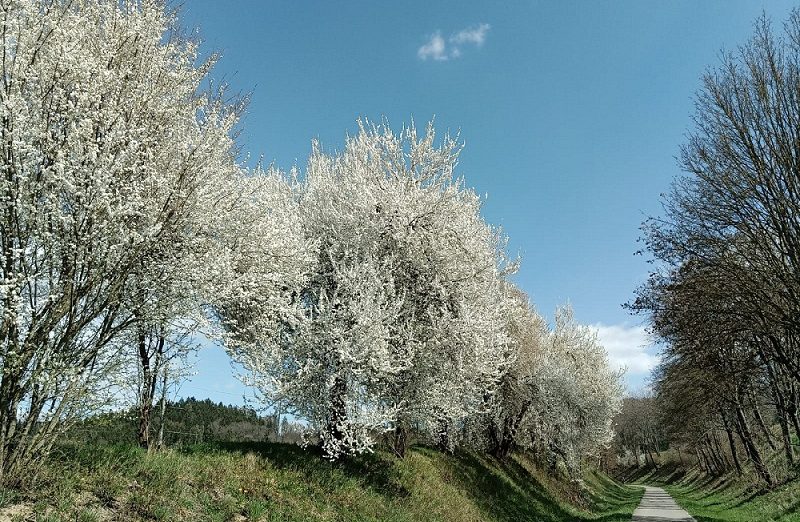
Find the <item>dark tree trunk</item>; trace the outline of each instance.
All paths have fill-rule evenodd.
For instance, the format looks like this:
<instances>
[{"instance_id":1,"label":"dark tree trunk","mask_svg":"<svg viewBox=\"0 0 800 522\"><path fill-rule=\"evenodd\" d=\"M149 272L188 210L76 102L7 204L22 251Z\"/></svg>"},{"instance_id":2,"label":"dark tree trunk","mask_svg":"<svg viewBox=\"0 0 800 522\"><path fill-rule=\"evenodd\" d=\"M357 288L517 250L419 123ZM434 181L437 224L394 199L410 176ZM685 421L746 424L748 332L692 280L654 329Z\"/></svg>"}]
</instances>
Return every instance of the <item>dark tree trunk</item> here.
<instances>
[{"instance_id":1,"label":"dark tree trunk","mask_svg":"<svg viewBox=\"0 0 800 522\"><path fill-rule=\"evenodd\" d=\"M653 468L657 467L655 460L653 456L652 450L649 444L645 445L646 454L646 458L650 457L649 458L650 464Z\"/></svg>"},{"instance_id":2,"label":"dark tree trunk","mask_svg":"<svg viewBox=\"0 0 800 522\"><path fill-rule=\"evenodd\" d=\"M500 429L494 419L491 419L489 422L488 433L490 441L490 451L493 455L498 456L499 449L501 444L502 434L500 433Z\"/></svg>"},{"instance_id":3,"label":"dark tree trunk","mask_svg":"<svg viewBox=\"0 0 800 522\"><path fill-rule=\"evenodd\" d=\"M137 432L137 439L140 446L147 449L152 449L152 442L150 436L155 395L158 379L158 373L162 363L165 341L165 337L156 329L148 331L144 330L138 336L138 348L139 362L142 372L142 378L139 401L139 424Z\"/></svg>"},{"instance_id":4,"label":"dark tree trunk","mask_svg":"<svg viewBox=\"0 0 800 522\"><path fill-rule=\"evenodd\" d=\"M724 462L721 457L716 450L711 437L707 432L705 438L705 442L706 450L712 462L717 474L721 474L725 471L725 466Z\"/></svg>"},{"instance_id":5,"label":"dark tree trunk","mask_svg":"<svg viewBox=\"0 0 800 522\"><path fill-rule=\"evenodd\" d=\"M755 417L760 428L765 437L766 440L771 449L774 451L777 447L773 439L772 435L765 422L755 399L751 394L751 400Z\"/></svg>"},{"instance_id":6,"label":"dark tree trunk","mask_svg":"<svg viewBox=\"0 0 800 522\"><path fill-rule=\"evenodd\" d=\"M756 471L759 475L769 486L773 486L773 480L768 468L764 462L758 449L753 440L746 418L742 409L741 405L737 402L736 406L737 422L741 428L739 432L743 443L747 448Z\"/></svg>"},{"instance_id":7,"label":"dark tree trunk","mask_svg":"<svg viewBox=\"0 0 800 522\"><path fill-rule=\"evenodd\" d=\"M157 448L162 449L164 448L164 437L165 419L167 395L168 373L168 368L165 364L162 369L162 381L160 407L160 417L157 444Z\"/></svg>"},{"instance_id":8,"label":"dark tree trunk","mask_svg":"<svg viewBox=\"0 0 800 522\"><path fill-rule=\"evenodd\" d=\"M659 448L659 442L657 437L656 437L655 434L651 435L652 444L657 456L658 456L660 460L661 454Z\"/></svg>"},{"instance_id":9,"label":"dark tree trunk","mask_svg":"<svg viewBox=\"0 0 800 522\"><path fill-rule=\"evenodd\" d=\"M722 458L725 464L726 469L728 469L732 466L729 458L727 454L724 450L723 446L720 440L719 433L715 429L713 439L718 452Z\"/></svg>"},{"instance_id":10,"label":"dark tree trunk","mask_svg":"<svg viewBox=\"0 0 800 522\"><path fill-rule=\"evenodd\" d=\"M341 376L336 376L329 392L330 408L330 414L327 424L327 431L335 441L340 441L344 439L344 433L342 427L346 420L346 408L345 397L347 389L345 380Z\"/></svg>"},{"instance_id":11,"label":"dark tree trunk","mask_svg":"<svg viewBox=\"0 0 800 522\"><path fill-rule=\"evenodd\" d=\"M798 392L796 384L792 382L787 407L787 413L794 429L796 437L800 440L800 419L798 416Z\"/></svg>"},{"instance_id":12,"label":"dark tree trunk","mask_svg":"<svg viewBox=\"0 0 800 522\"><path fill-rule=\"evenodd\" d=\"M724 428L726 433L730 451L736 469L738 474L742 475L741 463L740 463L734 437L729 423L725 414L724 410L720 409L720 414L722 418Z\"/></svg>"},{"instance_id":13,"label":"dark tree trunk","mask_svg":"<svg viewBox=\"0 0 800 522\"><path fill-rule=\"evenodd\" d=\"M779 424L781 429L782 441L785 457L789 466L793 465L795 461L794 450L791 439L789 427L789 421L787 412L781 410L778 415Z\"/></svg>"},{"instance_id":14,"label":"dark tree trunk","mask_svg":"<svg viewBox=\"0 0 800 522\"><path fill-rule=\"evenodd\" d=\"M712 475L717 475L716 470L713 464L713 460L709 456L704 448L706 443L704 441L698 449L700 454L703 458L707 472Z\"/></svg>"},{"instance_id":15,"label":"dark tree trunk","mask_svg":"<svg viewBox=\"0 0 800 522\"><path fill-rule=\"evenodd\" d=\"M406 426L399 422L394 431L392 448L395 456L401 459L405 458L408 445L408 430Z\"/></svg>"},{"instance_id":16,"label":"dark tree trunk","mask_svg":"<svg viewBox=\"0 0 800 522\"><path fill-rule=\"evenodd\" d=\"M793 391L793 386L790 386L789 394L785 394L783 388L781 380L783 380L780 369L774 369L768 361L766 365L775 403L778 421L781 431L781 438L785 457L790 466L794 464L795 459L793 447L790 434L789 423L795 424L792 413Z\"/></svg>"},{"instance_id":17,"label":"dark tree trunk","mask_svg":"<svg viewBox=\"0 0 800 522\"><path fill-rule=\"evenodd\" d=\"M439 427L439 431L437 439L437 446L439 450L443 452L452 453L450 430L449 422L441 418L438 422Z\"/></svg>"},{"instance_id":18,"label":"dark tree trunk","mask_svg":"<svg viewBox=\"0 0 800 522\"><path fill-rule=\"evenodd\" d=\"M499 458L505 458L509 455L516 445L516 434L530 407L531 403L526 401L521 407L519 412L512 417L506 417L503 423L503 427L499 439L495 434L494 443L494 447L492 453Z\"/></svg>"},{"instance_id":19,"label":"dark tree trunk","mask_svg":"<svg viewBox=\"0 0 800 522\"><path fill-rule=\"evenodd\" d=\"M707 473L710 473L710 470L707 465L707 460L706 462L704 456L701 452L699 446L695 447L698 463L699 467L700 465L701 470Z\"/></svg>"}]
</instances>

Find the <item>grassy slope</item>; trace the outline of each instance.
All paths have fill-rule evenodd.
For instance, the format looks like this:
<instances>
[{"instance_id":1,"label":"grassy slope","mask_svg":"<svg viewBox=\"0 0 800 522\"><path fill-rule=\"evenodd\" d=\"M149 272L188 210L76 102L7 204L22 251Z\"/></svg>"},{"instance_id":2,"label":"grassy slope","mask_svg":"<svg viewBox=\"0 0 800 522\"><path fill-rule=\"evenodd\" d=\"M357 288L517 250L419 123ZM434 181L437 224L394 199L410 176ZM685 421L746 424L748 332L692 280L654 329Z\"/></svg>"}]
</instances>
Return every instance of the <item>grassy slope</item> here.
<instances>
[{"instance_id":1,"label":"grassy slope","mask_svg":"<svg viewBox=\"0 0 800 522\"><path fill-rule=\"evenodd\" d=\"M677 467L666 466L635 477L635 482L662 486L675 498L677 502L700 522L721 521L740 522L800 521L800 479L789 480L771 490L766 490L753 484L750 478L740 479L734 475L715 478L701 474L695 469L686 472Z\"/></svg>"},{"instance_id":2,"label":"grassy slope","mask_svg":"<svg viewBox=\"0 0 800 522\"><path fill-rule=\"evenodd\" d=\"M587 475L583 492L545 477L523 456L504 462L472 454L446 455L428 448L414 448L403 462L380 452L345 464L334 464L296 446L264 443L193 447L181 452L173 451L149 455L134 447L71 448L50 462L30 494L0 492L0 520L11 519L12 512L41 520L262 520L389 520L394 521L439 520L457 521L488 520L508 521L533 520L549 522L592 520L607 522L628 520L642 493L640 489L622 486L595 472Z\"/></svg>"}]
</instances>

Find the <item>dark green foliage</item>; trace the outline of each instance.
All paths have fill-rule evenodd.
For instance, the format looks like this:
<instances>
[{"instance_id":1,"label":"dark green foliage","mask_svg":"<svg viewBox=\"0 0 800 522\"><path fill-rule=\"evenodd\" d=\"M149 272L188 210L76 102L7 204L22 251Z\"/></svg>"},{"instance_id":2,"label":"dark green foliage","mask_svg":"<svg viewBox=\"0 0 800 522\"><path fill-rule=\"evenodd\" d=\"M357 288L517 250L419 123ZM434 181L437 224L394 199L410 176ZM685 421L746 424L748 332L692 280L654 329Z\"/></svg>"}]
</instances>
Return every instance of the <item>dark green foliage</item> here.
<instances>
[{"instance_id":1,"label":"dark green foliage","mask_svg":"<svg viewBox=\"0 0 800 522\"><path fill-rule=\"evenodd\" d=\"M191 397L169 402L166 408L164 434L164 443L168 446L218 441L254 441L271 440L277 432L276 418L272 416L262 417L254 410L249 408L215 403L209 399L200 400ZM83 420L69 432L68 437L96 444L127 444L136 442L137 411L133 408L125 411L103 413ZM154 430L158 429L158 418L154 424Z\"/></svg>"}]
</instances>

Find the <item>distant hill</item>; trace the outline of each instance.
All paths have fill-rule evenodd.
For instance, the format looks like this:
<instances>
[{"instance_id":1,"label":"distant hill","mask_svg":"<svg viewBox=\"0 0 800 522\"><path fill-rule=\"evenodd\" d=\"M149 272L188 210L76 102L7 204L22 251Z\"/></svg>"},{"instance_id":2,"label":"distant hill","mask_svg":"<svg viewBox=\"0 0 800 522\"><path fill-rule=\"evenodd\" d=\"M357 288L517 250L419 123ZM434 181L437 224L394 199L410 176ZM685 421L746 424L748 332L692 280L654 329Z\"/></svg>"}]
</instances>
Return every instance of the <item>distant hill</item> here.
<instances>
[{"instance_id":1,"label":"distant hill","mask_svg":"<svg viewBox=\"0 0 800 522\"><path fill-rule=\"evenodd\" d=\"M164 422L164 443L168 446L214 442L274 441L278 439L277 416L262 416L250 408L213 402L209 399L199 399L189 397L167 403ZM136 444L136 409L132 408L127 410L105 413L87 418L70 430L67 438L77 438L97 444ZM302 428L299 424L284 419L282 433L284 442L297 442ZM153 437L157 438L160 422L158 413L155 418Z\"/></svg>"}]
</instances>

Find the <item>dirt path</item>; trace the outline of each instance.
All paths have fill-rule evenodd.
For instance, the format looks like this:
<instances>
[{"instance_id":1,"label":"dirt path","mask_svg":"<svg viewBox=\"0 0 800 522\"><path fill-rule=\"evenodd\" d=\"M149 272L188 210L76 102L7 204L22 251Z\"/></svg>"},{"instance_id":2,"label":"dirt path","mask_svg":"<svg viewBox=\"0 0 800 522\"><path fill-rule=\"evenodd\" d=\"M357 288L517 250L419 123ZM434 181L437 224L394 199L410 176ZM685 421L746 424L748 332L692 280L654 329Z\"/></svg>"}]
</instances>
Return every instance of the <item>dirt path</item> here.
<instances>
[{"instance_id":1,"label":"dirt path","mask_svg":"<svg viewBox=\"0 0 800 522\"><path fill-rule=\"evenodd\" d=\"M632 522L654 522L683 521L687 522L696 520L681 508L667 492L660 488L655 487L645 486L645 493L639 505L633 514Z\"/></svg>"}]
</instances>

